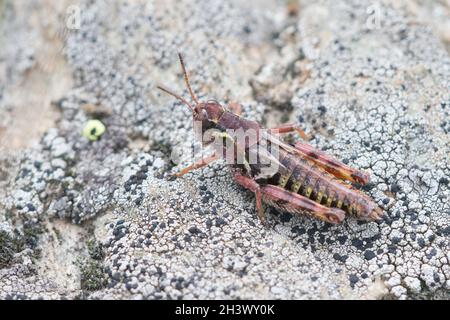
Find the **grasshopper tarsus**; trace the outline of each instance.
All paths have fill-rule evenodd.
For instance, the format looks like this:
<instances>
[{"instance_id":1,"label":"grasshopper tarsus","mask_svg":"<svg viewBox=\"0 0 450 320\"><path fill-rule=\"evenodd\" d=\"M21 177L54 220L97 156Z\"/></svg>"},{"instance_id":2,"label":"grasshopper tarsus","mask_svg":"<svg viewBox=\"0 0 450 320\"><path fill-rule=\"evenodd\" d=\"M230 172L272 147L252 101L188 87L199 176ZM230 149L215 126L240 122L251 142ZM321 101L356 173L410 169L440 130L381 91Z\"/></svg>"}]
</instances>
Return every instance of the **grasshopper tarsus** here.
<instances>
[{"instance_id":1,"label":"grasshopper tarsus","mask_svg":"<svg viewBox=\"0 0 450 320\"><path fill-rule=\"evenodd\" d=\"M174 174L170 174L168 175L164 178L168 181L173 181L177 179L177 176Z\"/></svg>"}]
</instances>

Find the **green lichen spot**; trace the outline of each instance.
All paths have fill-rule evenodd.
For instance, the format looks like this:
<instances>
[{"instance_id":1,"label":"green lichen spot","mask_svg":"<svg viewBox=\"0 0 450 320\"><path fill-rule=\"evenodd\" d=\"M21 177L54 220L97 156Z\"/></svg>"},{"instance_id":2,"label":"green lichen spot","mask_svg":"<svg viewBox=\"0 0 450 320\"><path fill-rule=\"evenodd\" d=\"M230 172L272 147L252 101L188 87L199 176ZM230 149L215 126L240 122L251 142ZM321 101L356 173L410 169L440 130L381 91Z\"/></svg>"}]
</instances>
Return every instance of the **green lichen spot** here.
<instances>
[{"instance_id":1,"label":"green lichen spot","mask_svg":"<svg viewBox=\"0 0 450 320\"><path fill-rule=\"evenodd\" d=\"M105 132L106 128L104 124L101 121L97 120L89 120L86 124L83 130L83 136L92 141L96 140Z\"/></svg>"},{"instance_id":2,"label":"green lichen spot","mask_svg":"<svg viewBox=\"0 0 450 320\"><path fill-rule=\"evenodd\" d=\"M10 237L6 232L0 231L0 269L5 267L9 265L12 260L13 257L17 250L16 249L16 244L13 238Z\"/></svg>"},{"instance_id":3,"label":"green lichen spot","mask_svg":"<svg viewBox=\"0 0 450 320\"><path fill-rule=\"evenodd\" d=\"M90 291L94 291L99 290L103 288L107 285L108 281L108 277L104 270L102 262L105 254L101 243L99 243L92 239L87 241L87 248L89 256L82 258L80 257L77 262L80 269L81 281L80 285L82 290Z\"/></svg>"},{"instance_id":4,"label":"green lichen spot","mask_svg":"<svg viewBox=\"0 0 450 320\"><path fill-rule=\"evenodd\" d=\"M94 291L99 290L103 288L107 285L107 276L103 269L102 264L98 261L87 259L79 262L81 274L81 290Z\"/></svg>"}]
</instances>

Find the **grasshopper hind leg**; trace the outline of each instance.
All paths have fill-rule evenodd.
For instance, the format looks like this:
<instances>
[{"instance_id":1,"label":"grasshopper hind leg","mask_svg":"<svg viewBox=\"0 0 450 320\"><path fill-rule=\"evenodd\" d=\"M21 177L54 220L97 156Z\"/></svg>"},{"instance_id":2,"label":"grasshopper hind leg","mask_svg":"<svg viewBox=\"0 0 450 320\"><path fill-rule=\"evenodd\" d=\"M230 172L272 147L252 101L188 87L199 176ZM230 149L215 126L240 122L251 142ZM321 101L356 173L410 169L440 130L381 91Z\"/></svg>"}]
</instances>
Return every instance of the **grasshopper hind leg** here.
<instances>
[{"instance_id":1,"label":"grasshopper hind leg","mask_svg":"<svg viewBox=\"0 0 450 320\"><path fill-rule=\"evenodd\" d=\"M256 200L256 204L258 216L262 224L265 225L266 221L264 213L264 209L262 203L262 197L261 188L259 184L253 179L247 177L239 173L235 173L234 176L235 181L240 185L245 188L255 193Z\"/></svg>"},{"instance_id":2,"label":"grasshopper hind leg","mask_svg":"<svg viewBox=\"0 0 450 320\"><path fill-rule=\"evenodd\" d=\"M363 185L368 183L370 179L368 174L364 172L348 166L331 156L322 151L317 149L306 143L302 142L297 142L293 147L289 145L289 146L277 139L272 139L272 141L305 157L314 162L323 169L333 175L337 178L347 180L354 183L358 183ZM295 125L291 125L287 124L276 128L269 129L269 133L287 133L295 131L305 140L308 142L309 138L305 132L299 127Z\"/></svg>"},{"instance_id":3,"label":"grasshopper hind leg","mask_svg":"<svg viewBox=\"0 0 450 320\"><path fill-rule=\"evenodd\" d=\"M315 148L308 144L300 142L295 143L295 149L300 153L306 157L314 162L328 172L338 178L350 181L350 182L357 183L364 185L368 183L370 179L368 174L364 172L354 168L348 166L331 156L322 151Z\"/></svg>"},{"instance_id":4,"label":"grasshopper hind leg","mask_svg":"<svg viewBox=\"0 0 450 320\"><path fill-rule=\"evenodd\" d=\"M173 176L178 177L180 177L190 172L190 171L198 169L204 167L208 165L214 161L218 159L219 159L216 155L216 153L205 158L200 159L200 160L193 164L189 166L174 174Z\"/></svg>"},{"instance_id":5,"label":"grasshopper hind leg","mask_svg":"<svg viewBox=\"0 0 450 320\"><path fill-rule=\"evenodd\" d=\"M329 223L336 224L341 223L345 217L345 213L343 210L336 208L330 208L317 203L303 196L274 185L264 185L261 189L263 200L272 206L281 210L296 214L304 214L304 213Z\"/></svg>"},{"instance_id":6,"label":"grasshopper hind leg","mask_svg":"<svg viewBox=\"0 0 450 320\"><path fill-rule=\"evenodd\" d=\"M345 212L341 209L325 207L305 197L274 185L260 185L253 179L245 176L239 173L235 173L234 178L238 184L254 192L256 196L256 202L259 218L264 225L265 223L264 211L262 205L262 200L272 206L282 210L296 214L301 214L306 212L310 215L327 222L335 224L337 223L341 223L345 217Z\"/></svg>"}]
</instances>

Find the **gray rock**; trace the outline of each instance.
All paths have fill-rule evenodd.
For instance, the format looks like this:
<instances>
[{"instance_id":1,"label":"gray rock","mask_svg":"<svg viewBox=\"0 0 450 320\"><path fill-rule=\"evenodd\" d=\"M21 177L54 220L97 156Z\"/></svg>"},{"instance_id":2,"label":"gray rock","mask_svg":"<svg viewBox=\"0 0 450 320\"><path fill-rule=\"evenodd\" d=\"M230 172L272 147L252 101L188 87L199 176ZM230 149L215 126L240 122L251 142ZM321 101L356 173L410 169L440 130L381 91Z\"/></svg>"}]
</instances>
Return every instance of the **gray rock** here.
<instances>
[{"instance_id":1,"label":"gray rock","mask_svg":"<svg viewBox=\"0 0 450 320\"><path fill-rule=\"evenodd\" d=\"M450 193L449 189L450 65L448 34L435 22L450 20L450 8L438 1L428 1L426 5L385 1L376 8L372 1L302 1L297 15L288 17L285 2L191 1L184 0L158 6L130 1L111 6L107 3L81 1L81 29L61 34L58 18L53 19L44 2L10 4L0 19L4 47L0 52L0 119L11 119L51 102L58 116L32 140L37 144L12 143L0 156L0 224L26 242L26 247L17 247L13 261L0 270L0 298L45 298L236 299L399 298L449 298L450 268ZM221 161L172 181L166 177L190 163L194 141L190 111L156 89L159 82L187 97L175 52L183 52L194 90L201 100L214 98L224 103L241 101L244 116L274 126L285 121L300 123L312 137L311 144L371 174L371 185L362 188L386 211L386 218L381 223L361 223L350 217L340 226L331 226L304 216L283 217L267 209L268 227L261 226L255 213L254 196L235 184ZM107 129L98 141L88 141L81 133L87 120L99 117ZM13 90L25 82L40 100L24 106L24 97ZM13 126L2 120L0 124L0 140L4 132L25 133L34 120L11 132ZM50 17L45 26L29 22L29 11ZM50 97L48 84L70 84ZM65 16L65 6L63 11L54 6L54 17ZM51 59L45 59L43 48L51 49ZM180 162L171 160L175 149Z\"/></svg>"}]
</instances>

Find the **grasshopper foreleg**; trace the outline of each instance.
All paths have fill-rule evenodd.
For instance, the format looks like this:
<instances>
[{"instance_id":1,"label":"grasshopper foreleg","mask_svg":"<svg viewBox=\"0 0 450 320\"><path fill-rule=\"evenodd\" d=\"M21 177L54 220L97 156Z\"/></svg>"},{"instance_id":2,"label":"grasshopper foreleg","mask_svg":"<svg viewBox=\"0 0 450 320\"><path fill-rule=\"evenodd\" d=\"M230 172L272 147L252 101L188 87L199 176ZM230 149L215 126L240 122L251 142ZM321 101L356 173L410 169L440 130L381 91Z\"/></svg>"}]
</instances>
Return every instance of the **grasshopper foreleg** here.
<instances>
[{"instance_id":1,"label":"grasshopper foreleg","mask_svg":"<svg viewBox=\"0 0 450 320\"><path fill-rule=\"evenodd\" d=\"M183 169L179 172L175 173L174 176L179 177L180 177L193 170L206 166L214 161L218 159L218 158L214 153L213 155L203 158L191 165Z\"/></svg>"}]
</instances>

